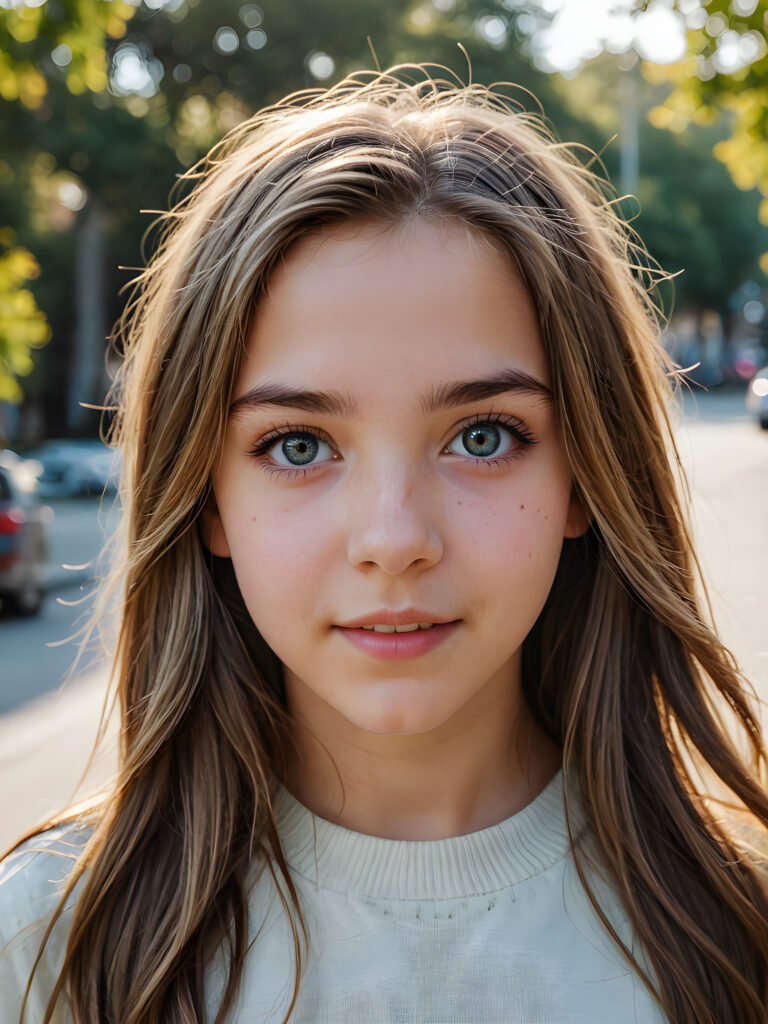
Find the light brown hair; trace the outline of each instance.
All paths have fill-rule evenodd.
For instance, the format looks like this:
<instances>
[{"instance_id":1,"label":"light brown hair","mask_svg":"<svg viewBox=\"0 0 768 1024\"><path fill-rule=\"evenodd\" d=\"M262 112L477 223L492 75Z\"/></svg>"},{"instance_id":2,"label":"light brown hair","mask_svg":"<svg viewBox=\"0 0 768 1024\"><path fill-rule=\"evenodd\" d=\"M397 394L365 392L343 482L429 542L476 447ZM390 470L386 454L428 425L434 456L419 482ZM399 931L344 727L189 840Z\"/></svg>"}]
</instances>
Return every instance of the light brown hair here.
<instances>
[{"instance_id":1,"label":"light brown hair","mask_svg":"<svg viewBox=\"0 0 768 1024\"><path fill-rule=\"evenodd\" d=\"M331 89L297 93L239 126L186 176L191 190L165 218L162 242L126 310L119 332L125 350L116 434L123 456L124 537L118 576L122 607L114 674L121 712L119 776L93 817L94 832L69 882L81 881L64 966L47 1013L66 984L77 1024L189 1024L204 1020L204 970L215 948L226 945L230 974L216 1022L222 1022L233 1005L247 952L247 871L257 857L285 882L285 909L293 921L298 987L303 941L300 911L282 855L270 803L284 724L280 664L251 624L227 567L210 559L197 530L227 421L231 389L243 358L245 333L271 269L297 238L347 219L456 218L483 232L514 260L538 310L560 429L574 481L593 523L584 538L566 542L554 587L523 651L524 688L532 711L563 750L565 777L578 779L595 855L618 892L647 963L633 963L675 1024L756 1024L765 1020L768 898L756 858L701 793L700 770L722 784L763 840L768 826L764 751L756 715L736 665L707 622L681 493L668 410L672 386L649 288L653 277L640 243L617 215L609 191L572 148L559 144L503 91L434 77L429 66L403 66L352 76ZM589 892L588 854L575 844L574 855ZM723 705L733 718L732 734L722 724Z\"/></svg>"}]
</instances>

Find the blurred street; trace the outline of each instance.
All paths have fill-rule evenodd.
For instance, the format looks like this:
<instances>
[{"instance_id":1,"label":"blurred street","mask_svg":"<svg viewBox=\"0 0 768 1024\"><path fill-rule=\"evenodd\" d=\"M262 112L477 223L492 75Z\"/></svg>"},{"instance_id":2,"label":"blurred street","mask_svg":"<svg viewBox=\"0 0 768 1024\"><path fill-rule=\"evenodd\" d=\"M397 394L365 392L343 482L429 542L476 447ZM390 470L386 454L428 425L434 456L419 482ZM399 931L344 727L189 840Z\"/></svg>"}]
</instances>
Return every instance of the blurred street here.
<instances>
[{"instance_id":1,"label":"blurred street","mask_svg":"<svg viewBox=\"0 0 768 1024\"><path fill-rule=\"evenodd\" d=\"M76 633L89 609L92 568L57 572L41 615L31 619L0 616L0 848L4 848L21 830L71 798L90 753L105 691L106 669L95 652L86 653L72 679L64 680L76 653L76 642L60 643ZM719 391L686 399L684 418L677 431L678 446L690 477L699 550L720 630L764 700L768 699L768 433L745 415L742 393ZM80 566L98 557L103 536L114 527L116 509L108 501L99 512L99 502L84 499L52 502L56 514L50 529L52 563ZM95 783L106 777L112 756L108 751L90 778Z\"/></svg>"},{"instance_id":2,"label":"blurred street","mask_svg":"<svg viewBox=\"0 0 768 1024\"><path fill-rule=\"evenodd\" d=\"M75 642L66 642L84 625L88 615L99 553L104 539L114 527L118 510L111 495L100 505L99 500L82 498L48 502L54 510L54 519L49 530L49 592L40 614L29 618L0 616L0 715L56 688L72 664L75 651ZM98 659L97 651L89 650L82 657L80 666L83 671Z\"/></svg>"},{"instance_id":3,"label":"blurred street","mask_svg":"<svg viewBox=\"0 0 768 1024\"><path fill-rule=\"evenodd\" d=\"M760 430L753 420L744 416L742 394L715 391L711 394L702 393L685 402L685 418L677 432L677 442L692 490L694 535L719 632L738 660L748 679L752 680L762 701L768 701L768 539L765 532L768 521L768 431ZM763 719L768 729L768 709L764 708Z\"/></svg>"}]
</instances>

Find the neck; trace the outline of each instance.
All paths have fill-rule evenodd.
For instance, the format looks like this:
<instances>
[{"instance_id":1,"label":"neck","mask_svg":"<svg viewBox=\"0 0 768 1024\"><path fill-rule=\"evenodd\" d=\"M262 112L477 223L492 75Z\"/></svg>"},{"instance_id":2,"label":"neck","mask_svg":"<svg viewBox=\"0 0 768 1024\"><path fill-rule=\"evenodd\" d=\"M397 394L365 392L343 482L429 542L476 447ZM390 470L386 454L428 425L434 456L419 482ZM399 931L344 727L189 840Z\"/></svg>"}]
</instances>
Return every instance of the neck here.
<instances>
[{"instance_id":1,"label":"neck","mask_svg":"<svg viewBox=\"0 0 768 1024\"><path fill-rule=\"evenodd\" d=\"M524 700L519 680L515 686L506 672L500 673L455 716L429 732L406 735L378 735L359 729L286 671L286 691L292 726L284 783L297 799L318 816L356 832L393 839L426 840L461 835L492 826L522 810L539 794L561 766L561 752L536 724Z\"/></svg>"}]
</instances>

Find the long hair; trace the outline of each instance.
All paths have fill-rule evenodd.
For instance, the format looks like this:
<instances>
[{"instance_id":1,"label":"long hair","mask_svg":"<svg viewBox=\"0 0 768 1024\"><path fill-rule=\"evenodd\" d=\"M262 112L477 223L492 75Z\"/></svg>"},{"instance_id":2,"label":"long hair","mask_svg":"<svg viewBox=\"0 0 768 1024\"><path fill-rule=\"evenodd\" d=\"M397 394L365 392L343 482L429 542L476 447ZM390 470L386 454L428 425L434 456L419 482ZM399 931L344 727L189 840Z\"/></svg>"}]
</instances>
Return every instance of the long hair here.
<instances>
[{"instance_id":1,"label":"long hair","mask_svg":"<svg viewBox=\"0 0 768 1024\"><path fill-rule=\"evenodd\" d=\"M561 434L576 487L592 522L585 537L565 543L553 590L523 649L523 686L533 713L562 750L565 776L577 780L591 838L589 848L574 843L575 862L597 911L611 930L590 887L593 857L617 890L644 956L640 961L611 934L675 1024L757 1024L765 1020L768 900L758 858L702 791L701 773L726 791L762 838L768 827L764 748L746 684L709 624L686 518L669 416L671 366L660 345L649 260L631 229L617 216L611 192L572 148L556 142L539 118L523 113L505 91L432 77L428 66L402 65L381 73L356 73L332 88L296 93L237 127L186 175L187 193L163 219L162 241L138 283L118 330L125 354L115 438L123 451L124 544L117 577L122 609L113 674L121 713L119 775L94 817L94 832L68 883L79 885L64 965L44 1023L66 985L77 1024L196 1024L204 1019L204 971L216 949L225 948L229 975L217 1022L232 1008L247 952L247 871L256 859L274 874L293 928L297 987L305 935L270 804L285 722L280 664L250 622L227 565L212 559L201 542L196 523L208 498L234 381L244 356L246 331L271 270L296 239L352 218L397 223L412 217L454 218L482 232L514 261L538 311Z\"/></svg>"}]
</instances>

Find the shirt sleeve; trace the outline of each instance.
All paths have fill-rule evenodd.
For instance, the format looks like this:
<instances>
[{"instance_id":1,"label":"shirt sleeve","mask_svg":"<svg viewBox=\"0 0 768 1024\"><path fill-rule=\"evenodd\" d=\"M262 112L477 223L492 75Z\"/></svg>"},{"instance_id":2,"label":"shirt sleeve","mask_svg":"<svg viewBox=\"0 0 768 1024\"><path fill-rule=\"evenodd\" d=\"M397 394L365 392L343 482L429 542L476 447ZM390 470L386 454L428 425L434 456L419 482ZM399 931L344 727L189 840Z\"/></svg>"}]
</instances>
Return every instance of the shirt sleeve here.
<instances>
[{"instance_id":1,"label":"shirt sleeve","mask_svg":"<svg viewBox=\"0 0 768 1024\"><path fill-rule=\"evenodd\" d=\"M24 842L0 863L0 1017L4 1024L36 1024L43 1020L48 1002L63 964L75 893L71 894L45 945L34 975L22 1018L24 996L48 926L60 903L70 874L90 832L77 824L50 830ZM53 1019L54 1024L72 1024L65 993L59 1000Z\"/></svg>"}]
</instances>

